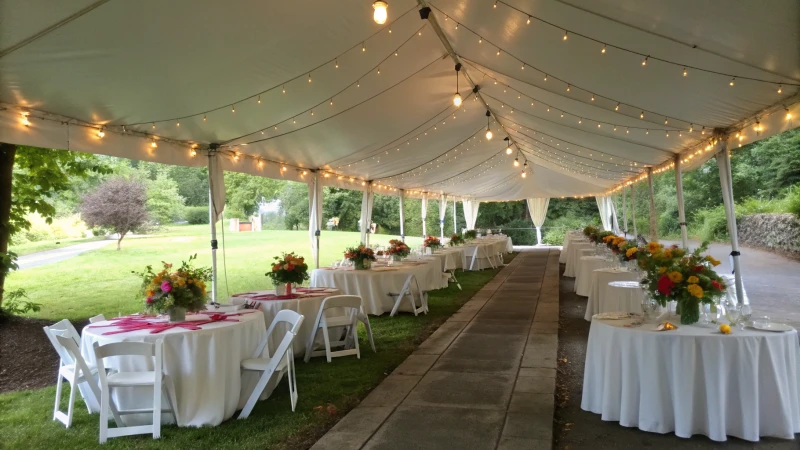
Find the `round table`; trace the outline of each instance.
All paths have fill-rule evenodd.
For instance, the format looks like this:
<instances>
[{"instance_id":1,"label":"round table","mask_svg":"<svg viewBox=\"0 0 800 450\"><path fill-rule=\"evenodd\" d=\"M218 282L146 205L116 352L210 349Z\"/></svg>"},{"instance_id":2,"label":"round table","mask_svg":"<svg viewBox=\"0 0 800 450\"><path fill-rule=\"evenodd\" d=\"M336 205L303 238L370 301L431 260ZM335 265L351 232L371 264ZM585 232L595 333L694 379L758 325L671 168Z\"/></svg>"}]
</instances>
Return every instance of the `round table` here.
<instances>
[{"instance_id":1,"label":"round table","mask_svg":"<svg viewBox=\"0 0 800 450\"><path fill-rule=\"evenodd\" d=\"M295 289L294 298L286 299L279 298L271 299L275 294L274 290L259 291L236 294L231 297L231 303L238 305L246 304L255 305L262 314L267 329L270 325L279 311L288 309L304 316L303 322L293 344L293 352L296 357L302 357L305 353L305 346L314 330L314 322L322 302L325 298L341 294L341 290L334 288L320 287L316 288L303 288ZM287 329L286 325L279 325L269 340L268 348L271 354L275 351L283 338Z\"/></svg>"},{"instance_id":2,"label":"round table","mask_svg":"<svg viewBox=\"0 0 800 450\"><path fill-rule=\"evenodd\" d=\"M439 259L427 259L423 261L395 263L389 266L380 266L367 270L354 270L350 268L321 268L313 270L311 274L311 286L334 286L344 294L361 296L363 302L364 310L367 314L376 315L391 312L394 305L394 299L387 294L392 293L399 293L409 275L414 275L418 281L422 289L428 291L441 288L443 278ZM410 311L410 307L406 301L400 307L400 311Z\"/></svg>"},{"instance_id":3,"label":"round table","mask_svg":"<svg viewBox=\"0 0 800 450\"><path fill-rule=\"evenodd\" d=\"M688 438L695 434L702 434L716 441L726 441L726 435L757 442L762 435L792 440L800 431L800 382L798 338L796 331L774 333L750 329L736 330L730 335L723 335L713 327L682 325L675 331L655 332L656 323L649 322L637 327L627 327L633 320L594 320L591 324L588 342L583 384L582 409L601 415L603 421L618 421L621 425L659 433L675 432L678 437Z\"/></svg>"},{"instance_id":4,"label":"round table","mask_svg":"<svg viewBox=\"0 0 800 450\"><path fill-rule=\"evenodd\" d=\"M584 236L582 231L577 230L575 231L568 231L565 235L564 241L562 245L561 253L559 256L559 263L562 264L566 263L566 258L568 249L572 241L588 241L588 239Z\"/></svg>"},{"instance_id":5,"label":"round table","mask_svg":"<svg viewBox=\"0 0 800 450\"><path fill-rule=\"evenodd\" d=\"M115 342L154 342L159 339L164 339L163 365L165 373L171 377L174 384L177 401L177 422L179 426L215 426L232 417L235 411L243 407L257 381L257 374L242 374L240 367L241 361L252 357L266 332L263 316L257 312L245 311L230 315L230 321L219 322L203 325L201 330L174 328L154 334L149 330L139 330L116 334L104 334L117 330L113 320L95 323L84 328L81 341L81 353L88 363L95 364L93 343L105 344ZM117 389L113 391L114 402L122 409L152 408L152 387ZM107 368L120 371L142 371L153 370L152 361L139 356L112 357L104 361ZM152 423L152 414L136 415L123 416L126 423ZM164 414L161 419L167 423L174 422L171 414ZM187 315L187 321L204 316Z\"/></svg>"},{"instance_id":6,"label":"round table","mask_svg":"<svg viewBox=\"0 0 800 450\"><path fill-rule=\"evenodd\" d=\"M579 260L576 270L576 274L574 286L577 294L581 296L589 296L591 286L592 272L597 269L601 269L608 266L607 260L601 256L582 256Z\"/></svg>"},{"instance_id":7,"label":"round table","mask_svg":"<svg viewBox=\"0 0 800 450\"><path fill-rule=\"evenodd\" d=\"M588 321L591 321L594 314L604 312L636 312L641 313L641 303L631 306L639 310L630 311L628 303L622 303L621 299L615 291L609 285L610 282L617 281L634 281L638 280L638 273L624 269L619 269L605 268L592 271L591 280L591 285L587 301L586 313L584 318Z\"/></svg>"},{"instance_id":8,"label":"round table","mask_svg":"<svg viewBox=\"0 0 800 450\"><path fill-rule=\"evenodd\" d=\"M584 249L594 249L595 245L587 241L583 242L584 241L575 242L577 241L572 241L568 250L564 274L565 277L576 277L576 267L579 260L580 251Z\"/></svg>"}]
</instances>

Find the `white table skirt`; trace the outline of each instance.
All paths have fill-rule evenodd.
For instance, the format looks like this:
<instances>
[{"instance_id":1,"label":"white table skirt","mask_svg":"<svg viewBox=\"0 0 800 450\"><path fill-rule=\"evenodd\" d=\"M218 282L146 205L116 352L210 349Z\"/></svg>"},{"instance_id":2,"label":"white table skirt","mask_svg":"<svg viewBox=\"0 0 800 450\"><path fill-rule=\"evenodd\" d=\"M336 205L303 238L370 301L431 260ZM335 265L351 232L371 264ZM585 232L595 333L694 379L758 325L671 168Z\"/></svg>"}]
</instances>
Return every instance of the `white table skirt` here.
<instances>
[{"instance_id":1,"label":"white table skirt","mask_svg":"<svg viewBox=\"0 0 800 450\"><path fill-rule=\"evenodd\" d=\"M562 250L559 259L559 263L563 264L566 263L567 252L572 241L579 241L583 240L587 242L588 241L583 234L582 231L568 231L565 235L564 242L562 246Z\"/></svg>"},{"instance_id":2,"label":"white table skirt","mask_svg":"<svg viewBox=\"0 0 800 450\"><path fill-rule=\"evenodd\" d=\"M334 286L344 294L360 296L363 301L364 309L367 314L378 315L391 312L395 301L387 294L400 292L408 276L414 274L423 290L435 290L441 288L443 276L438 259L429 259L418 265L395 264L391 266L375 268L368 270L336 269L321 268L313 270L311 274L311 286ZM408 303L404 302L401 307L400 311L411 311Z\"/></svg>"},{"instance_id":3,"label":"white table skirt","mask_svg":"<svg viewBox=\"0 0 800 450\"><path fill-rule=\"evenodd\" d=\"M482 270L497 267L500 262L495 243L485 242L480 242L476 240L469 243L463 246L463 251L462 264L464 270Z\"/></svg>"},{"instance_id":4,"label":"white table skirt","mask_svg":"<svg viewBox=\"0 0 800 450\"><path fill-rule=\"evenodd\" d=\"M606 267L608 263L602 256L582 256L579 260L576 270L576 277L574 285L576 293L581 296L589 296L590 292L592 276L592 272L597 269L601 269Z\"/></svg>"},{"instance_id":5,"label":"white table skirt","mask_svg":"<svg viewBox=\"0 0 800 450\"><path fill-rule=\"evenodd\" d=\"M585 317L586 321L591 321L594 314L604 312L641 312L641 306L640 302L635 305L630 305L622 298L619 295L616 288L612 288L607 284L613 281L635 281L639 278L636 272L619 269L600 269L592 271L590 292L588 296ZM633 311L628 310L635 308Z\"/></svg>"},{"instance_id":6,"label":"white table skirt","mask_svg":"<svg viewBox=\"0 0 800 450\"><path fill-rule=\"evenodd\" d=\"M623 327L632 320L593 320L589 335L583 384L582 409L601 415L603 421L618 421L621 425L658 433L674 432L679 437L688 438L698 433L717 441L725 441L727 435L756 442L761 435L792 440L800 430L799 354L797 332L771 333L748 329L726 336L709 327L680 325L678 331L654 332L656 323L645 323L642 327L629 328Z\"/></svg>"},{"instance_id":7,"label":"white table skirt","mask_svg":"<svg viewBox=\"0 0 800 450\"><path fill-rule=\"evenodd\" d=\"M316 292L305 294L302 298L283 300L254 300L247 294L274 294L275 290L261 291L235 295L231 297L231 303L238 305L247 302L259 305L259 310L262 314L267 329L281 310L291 310L304 316L304 320L293 344L293 352L297 358L305 355L305 346L314 331L314 322L322 302L325 298L341 294L341 290L334 288L328 288L323 292ZM271 355L275 351L288 330L286 325L279 325L269 340L268 347Z\"/></svg>"},{"instance_id":8,"label":"white table skirt","mask_svg":"<svg viewBox=\"0 0 800 450\"><path fill-rule=\"evenodd\" d=\"M89 325L84 329L81 342L81 352L88 363L95 364L93 342L104 344L115 342L154 342L159 339L164 339L164 370L173 380L177 402L177 417L179 426L215 426L232 417L235 411L241 408L254 388L257 376L250 374L242 375L240 367L241 361L252 357L259 343L267 333L261 314L254 312L235 316L236 322L222 322L204 325L201 330L172 329L152 335L149 330L142 330L110 335L102 334L117 329L113 327L95 328ZM115 402L122 409L152 408L152 387L117 389L112 392ZM108 358L104 362L107 368L123 371L142 371L153 370L152 359L146 360L142 356ZM152 423L152 415L137 415L125 416L126 423ZM172 422L172 415L165 414L161 417L167 424ZM99 322L94 325L108 325L110 322Z\"/></svg>"},{"instance_id":9,"label":"white table skirt","mask_svg":"<svg viewBox=\"0 0 800 450\"><path fill-rule=\"evenodd\" d=\"M590 248L588 249L581 249L579 252L579 257L588 256L594 256L596 255L596 251L594 248Z\"/></svg>"},{"instance_id":10,"label":"white table skirt","mask_svg":"<svg viewBox=\"0 0 800 450\"><path fill-rule=\"evenodd\" d=\"M579 255L580 250L587 249L594 249L594 244L590 243L588 242L572 242L570 245L567 256L564 274L565 277L576 277L576 267L579 260Z\"/></svg>"}]
</instances>

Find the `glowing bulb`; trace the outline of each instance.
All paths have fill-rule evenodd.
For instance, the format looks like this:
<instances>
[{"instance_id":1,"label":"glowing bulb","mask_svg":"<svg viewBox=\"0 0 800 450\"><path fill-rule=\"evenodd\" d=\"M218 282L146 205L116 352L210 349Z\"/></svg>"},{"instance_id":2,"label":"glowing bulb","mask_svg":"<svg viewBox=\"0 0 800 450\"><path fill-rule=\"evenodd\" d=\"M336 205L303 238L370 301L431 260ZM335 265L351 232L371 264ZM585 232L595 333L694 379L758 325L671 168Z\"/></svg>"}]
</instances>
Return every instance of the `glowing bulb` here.
<instances>
[{"instance_id":1,"label":"glowing bulb","mask_svg":"<svg viewBox=\"0 0 800 450\"><path fill-rule=\"evenodd\" d=\"M546 75L545 73L544 81L546 82L548 79L547 73Z\"/></svg>"},{"instance_id":2,"label":"glowing bulb","mask_svg":"<svg viewBox=\"0 0 800 450\"><path fill-rule=\"evenodd\" d=\"M282 86L282 93L284 94L286 93L285 86Z\"/></svg>"},{"instance_id":3,"label":"glowing bulb","mask_svg":"<svg viewBox=\"0 0 800 450\"><path fill-rule=\"evenodd\" d=\"M777 88L777 93L780 94L782 93L782 85L779 85L778 90Z\"/></svg>"},{"instance_id":4,"label":"glowing bulb","mask_svg":"<svg viewBox=\"0 0 800 450\"><path fill-rule=\"evenodd\" d=\"M487 129L485 136L487 140L491 140L493 136L493 134L490 129Z\"/></svg>"},{"instance_id":5,"label":"glowing bulb","mask_svg":"<svg viewBox=\"0 0 800 450\"><path fill-rule=\"evenodd\" d=\"M104 129L100 129L97 133L98 138L102 138L106 135L105 134L103 130Z\"/></svg>"},{"instance_id":6,"label":"glowing bulb","mask_svg":"<svg viewBox=\"0 0 800 450\"><path fill-rule=\"evenodd\" d=\"M366 48L365 43L362 43L362 52L365 52L366 50Z\"/></svg>"},{"instance_id":7,"label":"glowing bulb","mask_svg":"<svg viewBox=\"0 0 800 450\"><path fill-rule=\"evenodd\" d=\"M643 110L640 114L640 119L643 119L644 117L644 115Z\"/></svg>"},{"instance_id":8,"label":"glowing bulb","mask_svg":"<svg viewBox=\"0 0 800 450\"><path fill-rule=\"evenodd\" d=\"M311 83L312 81L311 75L309 72L308 77L308 82Z\"/></svg>"},{"instance_id":9,"label":"glowing bulb","mask_svg":"<svg viewBox=\"0 0 800 450\"><path fill-rule=\"evenodd\" d=\"M204 122L207 121L207 118L205 113L203 119Z\"/></svg>"},{"instance_id":10,"label":"glowing bulb","mask_svg":"<svg viewBox=\"0 0 800 450\"><path fill-rule=\"evenodd\" d=\"M154 138L151 142L151 146L152 148L156 148L157 146L157 144Z\"/></svg>"},{"instance_id":11,"label":"glowing bulb","mask_svg":"<svg viewBox=\"0 0 800 450\"><path fill-rule=\"evenodd\" d=\"M531 16L528 16L528 18L526 24L528 24L528 26L531 22Z\"/></svg>"},{"instance_id":12,"label":"glowing bulb","mask_svg":"<svg viewBox=\"0 0 800 450\"><path fill-rule=\"evenodd\" d=\"M593 94L592 93L591 101L595 101L595 98Z\"/></svg>"},{"instance_id":13,"label":"glowing bulb","mask_svg":"<svg viewBox=\"0 0 800 450\"><path fill-rule=\"evenodd\" d=\"M515 158L514 163L513 162L514 167L519 167L519 162L518 158Z\"/></svg>"},{"instance_id":14,"label":"glowing bulb","mask_svg":"<svg viewBox=\"0 0 800 450\"><path fill-rule=\"evenodd\" d=\"M601 53L604 54L606 53L606 46L605 43L602 49L601 48Z\"/></svg>"},{"instance_id":15,"label":"glowing bulb","mask_svg":"<svg viewBox=\"0 0 800 450\"><path fill-rule=\"evenodd\" d=\"M565 29L565 33L562 39L565 41L568 39L568 33Z\"/></svg>"},{"instance_id":16,"label":"glowing bulb","mask_svg":"<svg viewBox=\"0 0 800 450\"><path fill-rule=\"evenodd\" d=\"M501 52L499 48L498 49L496 53L497 56L499 56Z\"/></svg>"},{"instance_id":17,"label":"glowing bulb","mask_svg":"<svg viewBox=\"0 0 800 450\"><path fill-rule=\"evenodd\" d=\"M381 25L385 23L387 19L388 15L387 10L388 6L388 2L378 0L373 3L374 12L373 17L374 21L378 24Z\"/></svg>"},{"instance_id":18,"label":"glowing bulb","mask_svg":"<svg viewBox=\"0 0 800 450\"><path fill-rule=\"evenodd\" d=\"M685 66L683 69L683 76L686 77L687 75L687 70Z\"/></svg>"},{"instance_id":19,"label":"glowing bulb","mask_svg":"<svg viewBox=\"0 0 800 450\"><path fill-rule=\"evenodd\" d=\"M734 86L735 82L735 77L733 77L729 83L730 86Z\"/></svg>"},{"instance_id":20,"label":"glowing bulb","mask_svg":"<svg viewBox=\"0 0 800 450\"><path fill-rule=\"evenodd\" d=\"M512 149L509 145L506 149L506 154L510 155L512 153Z\"/></svg>"},{"instance_id":21,"label":"glowing bulb","mask_svg":"<svg viewBox=\"0 0 800 450\"><path fill-rule=\"evenodd\" d=\"M483 43L482 42L482 37L479 37L479 44Z\"/></svg>"},{"instance_id":22,"label":"glowing bulb","mask_svg":"<svg viewBox=\"0 0 800 450\"><path fill-rule=\"evenodd\" d=\"M453 98L453 103L456 107L460 107L462 103L462 99L459 93L456 93Z\"/></svg>"},{"instance_id":23,"label":"glowing bulb","mask_svg":"<svg viewBox=\"0 0 800 450\"><path fill-rule=\"evenodd\" d=\"M258 104L261 104L261 99L259 94L257 101Z\"/></svg>"},{"instance_id":24,"label":"glowing bulb","mask_svg":"<svg viewBox=\"0 0 800 450\"><path fill-rule=\"evenodd\" d=\"M235 107L233 104L232 107L232 113L233 113L237 112L235 111Z\"/></svg>"},{"instance_id":25,"label":"glowing bulb","mask_svg":"<svg viewBox=\"0 0 800 450\"><path fill-rule=\"evenodd\" d=\"M786 114L786 120L791 120L792 118L792 116L791 111L790 113L788 109L786 109L787 113Z\"/></svg>"},{"instance_id":26,"label":"glowing bulb","mask_svg":"<svg viewBox=\"0 0 800 450\"><path fill-rule=\"evenodd\" d=\"M194 148L190 150L190 155L191 157L195 157L197 154L196 148L195 150Z\"/></svg>"},{"instance_id":27,"label":"glowing bulb","mask_svg":"<svg viewBox=\"0 0 800 450\"><path fill-rule=\"evenodd\" d=\"M335 68L339 69L337 68L339 68L338 62L338 59L336 60L335 61Z\"/></svg>"},{"instance_id":28,"label":"glowing bulb","mask_svg":"<svg viewBox=\"0 0 800 450\"><path fill-rule=\"evenodd\" d=\"M620 103L618 103L615 108L615 111L618 111L620 106Z\"/></svg>"},{"instance_id":29,"label":"glowing bulb","mask_svg":"<svg viewBox=\"0 0 800 450\"><path fill-rule=\"evenodd\" d=\"M180 127L180 122L178 121L176 121L176 127Z\"/></svg>"},{"instance_id":30,"label":"glowing bulb","mask_svg":"<svg viewBox=\"0 0 800 450\"><path fill-rule=\"evenodd\" d=\"M568 84L567 88L566 89L567 92L569 92L571 88L572 87Z\"/></svg>"},{"instance_id":31,"label":"glowing bulb","mask_svg":"<svg viewBox=\"0 0 800 450\"><path fill-rule=\"evenodd\" d=\"M521 175L523 177L521 178L526 178L527 175L525 171L523 171Z\"/></svg>"},{"instance_id":32,"label":"glowing bulb","mask_svg":"<svg viewBox=\"0 0 800 450\"><path fill-rule=\"evenodd\" d=\"M650 57L648 55L642 62L642 66L646 66L648 58Z\"/></svg>"}]
</instances>

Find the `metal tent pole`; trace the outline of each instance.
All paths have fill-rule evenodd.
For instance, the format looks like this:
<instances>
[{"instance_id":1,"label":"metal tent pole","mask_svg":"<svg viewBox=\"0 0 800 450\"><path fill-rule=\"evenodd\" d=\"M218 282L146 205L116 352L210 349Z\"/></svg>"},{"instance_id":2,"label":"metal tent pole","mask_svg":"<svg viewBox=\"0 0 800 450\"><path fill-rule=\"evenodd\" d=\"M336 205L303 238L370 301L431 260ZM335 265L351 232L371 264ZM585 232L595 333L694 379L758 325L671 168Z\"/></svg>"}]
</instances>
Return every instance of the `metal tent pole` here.
<instances>
[{"instance_id":1,"label":"metal tent pole","mask_svg":"<svg viewBox=\"0 0 800 450\"><path fill-rule=\"evenodd\" d=\"M454 234L458 234L457 227L457 218L456 213L457 199L454 198L453 202L453 220L454 230Z\"/></svg>"},{"instance_id":2,"label":"metal tent pole","mask_svg":"<svg viewBox=\"0 0 800 450\"><path fill-rule=\"evenodd\" d=\"M683 248L688 249L688 235L685 214L684 198L683 194L682 177L682 164L680 155L675 155L675 168L676 187L678 206L678 212L680 227L681 237Z\"/></svg>"},{"instance_id":3,"label":"metal tent pole","mask_svg":"<svg viewBox=\"0 0 800 450\"><path fill-rule=\"evenodd\" d=\"M405 242L405 217L404 206L405 190L400 188L399 193L399 202L400 224L400 232L401 240Z\"/></svg>"},{"instance_id":4,"label":"metal tent pole","mask_svg":"<svg viewBox=\"0 0 800 450\"><path fill-rule=\"evenodd\" d=\"M625 238L627 239L628 229L627 205L627 198L626 190L623 186L622 192L622 196L623 218L624 228L623 230Z\"/></svg>"},{"instance_id":5,"label":"metal tent pole","mask_svg":"<svg viewBox=\"0 0 800 450\"><path fill-rule=\"evenodd\" d=\"M216 223L217 217L214 196L214 183L215 181L213 176L216 156L216 145L212 145L208 153L208 172L209 194L209 217L211 241L212 278L210 296L212 305L216 305L217 277L217 261L216 254L218 247L218 243L216 235Z\"/></svg>"},{"instance_id":6,"label":"metal tent pole","mask_svg":"<svg viewBox=\"0 0 800 450\"><path fill-rule=\"evenodd\" d=\"M721 136L718 141L718 151L716 155L719 170L723 201L726 214L728 228L731 241L731 255L734 276L737 301L740 305L745 303L740 263L740 256L738 238L738 232L735 214L735 206L732 187L732 178L730 158L727 148L727 136Z\"/></svg>"}]
</instances>

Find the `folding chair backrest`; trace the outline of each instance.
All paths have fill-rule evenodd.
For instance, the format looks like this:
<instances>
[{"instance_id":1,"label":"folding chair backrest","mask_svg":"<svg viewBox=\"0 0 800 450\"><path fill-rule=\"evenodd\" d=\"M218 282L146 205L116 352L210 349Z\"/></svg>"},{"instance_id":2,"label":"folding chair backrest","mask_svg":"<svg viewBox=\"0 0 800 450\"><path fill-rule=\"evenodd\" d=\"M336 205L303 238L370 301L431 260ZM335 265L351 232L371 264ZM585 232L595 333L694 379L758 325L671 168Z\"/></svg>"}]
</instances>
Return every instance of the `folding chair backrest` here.
<instances>
[{"instance_id":1,"label":"folding chair backrest","mask_svg":"<svg viewBox=\"0 0 800 450\"><path fill-rule=\"evenodd\" d=\"M100 393L97 385L93 380L91 376L91 372L87 364L81 354L77 344L70 338L62 336L54 336L59 345L63 347L64 351L68 353L75 364L75 370L77 377L82 377L89 381L87 382L95 396L95 398L100 399Z\"/></svg>"},{"instance_id":2,"label":"folding chair backrest","mask_svg":"<svg viewBox=\"0 0 800 450\"><path fill-rule=\"evenodd\" d=\"M106 320L103 314L99 314L95 316L90 318L89 321L90 323L94 323L104 321Z\"/></svg>"},{"instance_id":3,"label":"folding chair backrest","mask_svg":"<svg viewBox=\"0 0 800 450\"><path fill-rule=\"evenodd\" d=\"M738 303L738 300L736 292L735 279L735 275L725 274L720 276L724 281L726 285L726 294L730 300L731 300L735 303ZM743 285L742 287L743 291L743 301L745 305L750 303Z\"/></svg>"},{"instance_id":4,"label":"folding chair backrest","mask_svg":"<svg viewBox=\"0 0 800 450\"><path fill-rule=\"evenodd\" d=\"M141 356L154 359L154 370L156 378L155 381L160 383L162 371L163 356L163 339L159 339L155 343L141 342L119 342L100 345L98 341L94 343L94 351L96 359L96 363L101 386L106 384L106 373L103 360L105 358L117 356Z\"/></svg>"},{"instance_id":5,"label":"folding chair backrest","mask_svg":"<svg viewBox=\"0 0 800 450\"><path fill-rule=\"evenodd\" d=\"M258 346L254 354L253 358L257 358L261 357L275 329L278 324L286 324L288 327L286 334L296 335L299 331L305 317L292 310L281 310L276 315L269 327L266 334ZM287 338L285 335L283 339Z\"/></svg>"},{"instance_id":6,"label":"folding chair backrest","mask_svg":"<svg viewBox=\"0 0 800 450\"><path fill-rule=\"evenodd\" d=\"M362 301L361 297L353 295L339 295L325 298L322 303L320 309L322 311L333 308L353 308L360 310L362 305Z\"/></svg>"},{"instance_id":7,"label":"folding chair backrest","mask_svg":"<svg viewBox=\"0 0 800 450\"><path fill-rule=\"evenodd\" d=\"M80 340L80 336L70 321L64 319L52 325L43 327L43 329L51 343L61 359L66 364L71 364L75 363L72 357L59 342L56 338L59 336L65 337L70 339L74 342L76 347L79 345Z\"/></svg>"}]
</instances>

